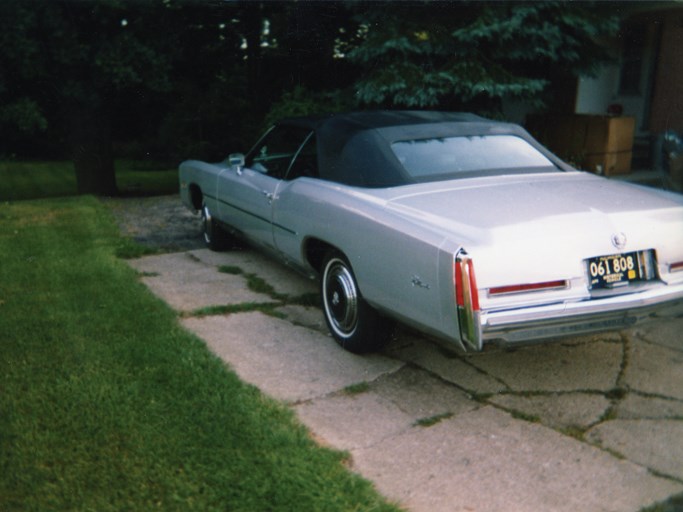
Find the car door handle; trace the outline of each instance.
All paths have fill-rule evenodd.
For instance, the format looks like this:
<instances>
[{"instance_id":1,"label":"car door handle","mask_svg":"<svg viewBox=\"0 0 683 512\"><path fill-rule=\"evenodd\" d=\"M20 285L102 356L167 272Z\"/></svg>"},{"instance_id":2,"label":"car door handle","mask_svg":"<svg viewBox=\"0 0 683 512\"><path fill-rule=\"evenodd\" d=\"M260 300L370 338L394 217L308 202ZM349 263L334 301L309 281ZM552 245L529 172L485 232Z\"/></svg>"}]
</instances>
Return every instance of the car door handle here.
<instances>
[{"instance_id":1,"label":"car door handle","mask_svg":"<svg viewBox=\"0 0 683 512\"><path fill-rule=\"evenodd\" d=\"M262 194L267 198L269 202L272 202L274 195L274 194L266 190L262 190Z\"/></svg>"}]
</instances>

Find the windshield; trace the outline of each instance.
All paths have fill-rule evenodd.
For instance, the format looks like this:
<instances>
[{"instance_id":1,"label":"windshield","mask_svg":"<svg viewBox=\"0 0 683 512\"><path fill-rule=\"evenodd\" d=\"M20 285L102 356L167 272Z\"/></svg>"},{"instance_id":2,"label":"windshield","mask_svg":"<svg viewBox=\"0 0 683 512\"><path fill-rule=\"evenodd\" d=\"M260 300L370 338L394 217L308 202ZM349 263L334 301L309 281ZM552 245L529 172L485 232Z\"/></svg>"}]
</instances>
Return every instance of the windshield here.
<instances>
[{"instance_id":1,"label":"windshield","mask_svg":"<svg viewBox=\"0 0 683 512\"><path fill-rule=\"evenodd\" d=\"M394 142L391 146L394 153L409 175L417 181L428 181L451 178L465 173L469 174L485 171L486 175L493 171L520 172L554 170L558 168L546 157L522 138L512 135L484 135L426 139Z\"/></svg>"}]
</instances>

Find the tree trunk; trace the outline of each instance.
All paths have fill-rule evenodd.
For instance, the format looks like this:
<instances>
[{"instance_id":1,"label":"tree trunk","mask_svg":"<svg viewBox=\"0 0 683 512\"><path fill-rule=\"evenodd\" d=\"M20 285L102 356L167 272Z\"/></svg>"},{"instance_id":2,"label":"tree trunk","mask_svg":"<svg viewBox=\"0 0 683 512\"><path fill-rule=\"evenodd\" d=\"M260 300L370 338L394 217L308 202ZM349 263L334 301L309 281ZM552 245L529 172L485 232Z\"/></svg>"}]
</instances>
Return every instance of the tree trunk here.
<instances>
[{"instance_id":1,"label":"tree trunk","mask_svg":"<svg viewBox=\"0 0 683 512\"><path fill-rule=\"evenodd\" d=\"M118 193L116 182L111 136L108 117L99 113L75 109L70 116L70 130L71 152L76 177L78 194L91 194L103 196L112 196Z\"/></svg>"}]
</instances>

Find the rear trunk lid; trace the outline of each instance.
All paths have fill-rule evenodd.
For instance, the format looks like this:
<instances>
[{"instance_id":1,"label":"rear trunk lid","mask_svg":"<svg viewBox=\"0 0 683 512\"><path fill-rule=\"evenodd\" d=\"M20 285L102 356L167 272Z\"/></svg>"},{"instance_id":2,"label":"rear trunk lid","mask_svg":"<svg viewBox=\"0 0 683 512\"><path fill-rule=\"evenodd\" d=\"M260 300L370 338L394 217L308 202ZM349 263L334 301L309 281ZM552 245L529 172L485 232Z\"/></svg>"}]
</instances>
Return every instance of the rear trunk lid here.
<instances>
[{"instance_id":1,"label":"rear trunk lid","mask_svg":"<svg viewBox=\"0 0 683 512\"><path fill-rule=\"evenodd\" d=\"M683 196L612 181L583 173L572 172L534 175L481 178L419 185L394 189L386 204L388 208L450 238L465 248L474 260L479 288L519 283L520 278L529 283L558 279L573 279L585 274L585 259L590 257L656 248L660 263L683 257ZM612 240L617 235L626 242L618 248Z\"/></svg>"}]
</instances>

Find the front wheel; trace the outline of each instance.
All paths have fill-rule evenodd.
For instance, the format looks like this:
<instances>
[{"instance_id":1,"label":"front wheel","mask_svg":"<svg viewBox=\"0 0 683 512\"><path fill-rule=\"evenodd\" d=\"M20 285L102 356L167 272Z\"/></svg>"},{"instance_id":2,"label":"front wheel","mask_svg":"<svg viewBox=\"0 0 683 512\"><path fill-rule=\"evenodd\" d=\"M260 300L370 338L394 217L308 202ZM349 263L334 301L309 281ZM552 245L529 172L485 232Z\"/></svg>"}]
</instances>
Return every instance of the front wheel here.
<instances>
[{"instance_id":1,"label":"front wheel","mask_svg":"<svg viewBox=\"0 0 683 512\"><path fill-rule=\"evenodd\" d=\"M345 349L351 352L360 353L369 352L381 348L387 341L390 333L389 322L378 314L361 296L356 279L350 265L347 260L342 254L335 251L327 255L324 261L321 282L321 290L322 304L326 323L336 341Z\"/></svg>"},{"instance_id":2,"label":"front wheel","mask_svg":"<svg viewBox=\"0 0 683 512\"><path fill-rule=\"evenodd\" d=\"M201 211L202 219L202 231L205 244L210 250L219 251L226 247L228 238L225 232L216 222L206 204L204 204Z\"/></svg>"}]
</instances>

